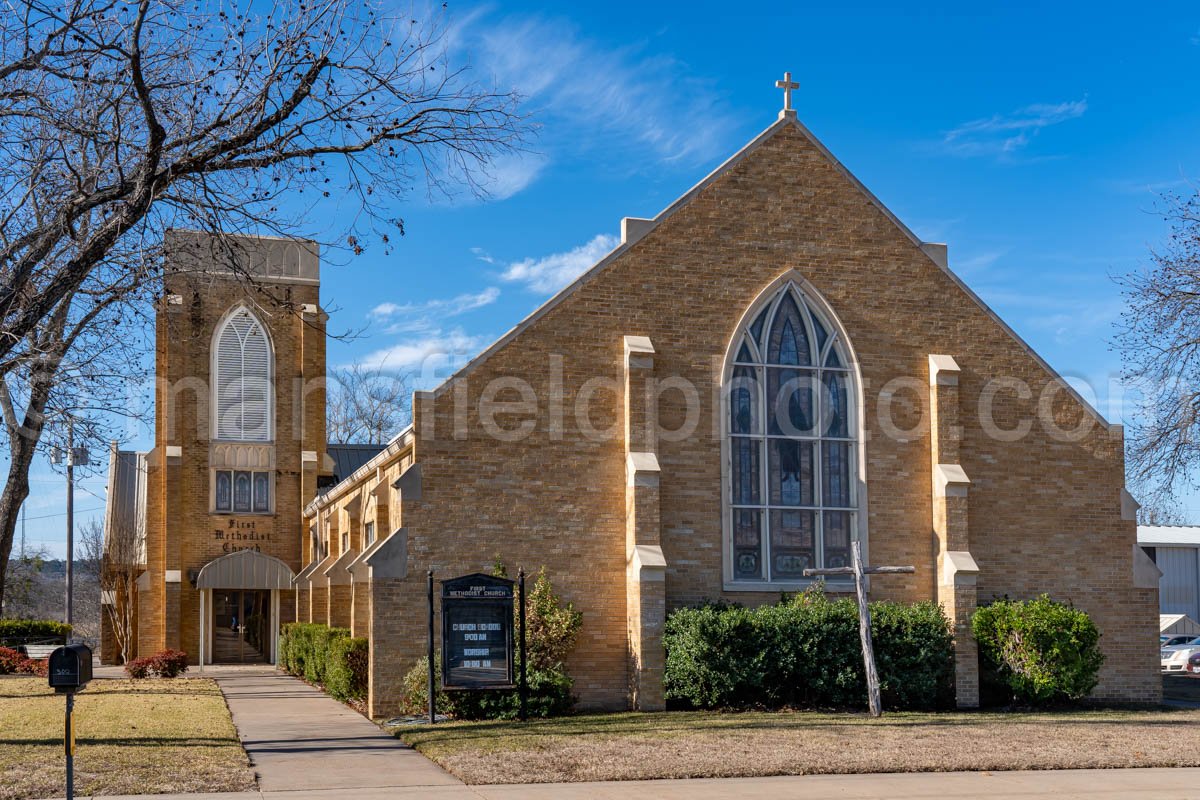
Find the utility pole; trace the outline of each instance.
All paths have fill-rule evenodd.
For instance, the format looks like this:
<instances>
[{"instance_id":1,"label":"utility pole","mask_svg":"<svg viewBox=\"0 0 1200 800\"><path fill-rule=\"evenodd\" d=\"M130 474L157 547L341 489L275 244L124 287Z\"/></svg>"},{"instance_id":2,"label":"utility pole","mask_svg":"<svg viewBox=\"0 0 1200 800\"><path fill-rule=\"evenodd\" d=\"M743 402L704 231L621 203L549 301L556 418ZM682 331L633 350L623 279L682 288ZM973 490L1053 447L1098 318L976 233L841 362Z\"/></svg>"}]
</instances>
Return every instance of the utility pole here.
<instances>
[{"instance_id":1,"label":"utility pole","mask_svg":"<svg viewBox=\"0 0 1200 800\"><path fill-rule=\"evenodd\" d=\"M67 523L64 613L64 620L68 625L73 624L74 511L74 469L76 465L85 466L89 464L87 448L83 447L76 448L74 444L73 419L67 418L67 439L65 453L57 447L53 449L50 455L51 464L64 464L66 468L67 486L66 511Z\"/></svg>"},{"instance_id":2,"label":"utility pole","mask_svg":"<svg viewBox=\"0 0 1200 800\"><path fill-rule=\"evenodd\" d=\"M73 421L68 420L66 473L67 477L67 492L66 507L67 527L65 589L65 621L67 625L73 625L73 555L74 533L73 504L75 454L73 436Z\"/></svg>"}]
</instances>

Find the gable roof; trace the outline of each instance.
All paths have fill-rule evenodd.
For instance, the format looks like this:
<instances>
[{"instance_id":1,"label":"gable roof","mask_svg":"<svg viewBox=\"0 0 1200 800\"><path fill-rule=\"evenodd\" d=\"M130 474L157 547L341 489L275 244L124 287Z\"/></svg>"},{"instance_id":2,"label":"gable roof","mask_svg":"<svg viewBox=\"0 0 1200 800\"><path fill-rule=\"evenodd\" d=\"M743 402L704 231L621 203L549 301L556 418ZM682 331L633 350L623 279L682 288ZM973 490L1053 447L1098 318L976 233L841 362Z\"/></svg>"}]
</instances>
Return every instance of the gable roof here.
<instances>
[{"instance_id":1,"label":"gable roof","mask_svg":"<svg viewBox=\"0 0 1200 800\"><path fill-rule=\"evenodd\" d=\"M326 451L333 463L333 473L337 483L349 477L388 446L384 444L356 444L328 443Z\"/></svg>"},{"instance_id":2,"label":"gable roof","mask_svg":"<svg viewBox=\"0 0 1200 800\"><path fill-rule=\"evenodd\" d=\"M1118 429L1123 426L1112 424L1072 386L958 276L944 262L931 255L930 243L924 242L893 213L853 174L832 153L796 116L794 111L782 111L776 121L715 169L651 220L640 220L636 235L624 237L621 243L575 280L550 298L515 326L467 362L431 391L416 391L414 396L441 396L457 379L467 376L477 367L625 253L646 235L692 201L703 190L745 159L782 130L793 126L816 148L821 155L857 189L935 266L943 271L964 294L995 322L1049 374L1060 382L1072 397L1105 428Z\"/></svg>"}]
</instances>

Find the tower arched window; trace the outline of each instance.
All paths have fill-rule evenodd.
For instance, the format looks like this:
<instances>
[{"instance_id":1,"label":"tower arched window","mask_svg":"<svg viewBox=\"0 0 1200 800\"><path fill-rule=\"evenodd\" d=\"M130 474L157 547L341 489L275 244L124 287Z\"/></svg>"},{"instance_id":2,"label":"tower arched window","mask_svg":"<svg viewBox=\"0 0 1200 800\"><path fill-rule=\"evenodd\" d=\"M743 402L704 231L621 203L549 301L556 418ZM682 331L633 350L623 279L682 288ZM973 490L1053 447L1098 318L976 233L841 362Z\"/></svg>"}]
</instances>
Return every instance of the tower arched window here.
<instances>
[{"instance_id":1,"label":"tower arched window","mask_svg":"<svg viewBox=\"0 0 1200 800\"><path fill-rule=\"evenodd\" d=\"M726 473L724 505L726 582L746 586L804 583L803 569L850 565L850 540L858 535L859 515L857 388L848 346L834 321L793 281L766 296L735 335L725 374L726 411L724 418Z\"/></svg>"},{"instance_id":2,"label":"tower arched window","mask_svg":"<svg viewBox=\"0 0 1200 800\"><path fill-rule=\"evenodd\" d=\"M252 442L268 442L272 440L272 388L273 356L270 341L262 324L246 307L240 307L227 317L217 332L214 343L215 438L222 440Z\"/></svg>"}]
</instances>

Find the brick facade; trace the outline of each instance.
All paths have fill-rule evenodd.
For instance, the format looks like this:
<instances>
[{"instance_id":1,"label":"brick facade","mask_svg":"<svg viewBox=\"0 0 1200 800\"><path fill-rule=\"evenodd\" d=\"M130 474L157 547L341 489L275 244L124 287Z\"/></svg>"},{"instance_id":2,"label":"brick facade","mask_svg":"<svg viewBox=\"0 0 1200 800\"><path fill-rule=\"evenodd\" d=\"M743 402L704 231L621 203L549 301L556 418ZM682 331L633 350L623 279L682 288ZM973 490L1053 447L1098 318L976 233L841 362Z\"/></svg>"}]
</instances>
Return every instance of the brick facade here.
<instances>
[{"instance_id":1,"label":"brick facade","mask_svg":"<svg viewBox=\"0 0 1200 800\"><path fill-rule=\"evenodd\" d=\"M1124 478L1122 435L1061 385L1054 373L939 262L945 250L918 242L795 120L787 116L654 221L628 221L626 240L613 254L434 392L416 394L413 429L371 463L377 468L339 486L305 511L309 521L367 496L393 495L377 526L384 545L363 551L359 574L370 586L371 715L396 713L400 677L425 650L425 574L431 568L440 579L489 569L495 557L532 573L544 565L560 593L583 613L583 632L569 665L581 707L661 706L661 619L671 608L717 598L746 603L773 602L779 591L725 591L720 390L732 337L746 314L769 288L792 281L827 304L854 352L861 391L866 515L859 523L872 564L915 564L917 574L874 583L875 599L941 601L956 624L959 704L977 703L978 669L967 625L975 605L999 596L1028 597L1044 592L1091 613L1102 632L1106 659L1096 697L1114 701L1155 701L1161 695L1154 644L1157 589L1135 587L1131 557L1136 525L1120 513ZM694 424L687 437L669 434Z\"/></svg>"},{"instance_id":2,"label":"brick facade","mask_svg":"<svg viewBox=\"0 0 1200 800\"><path fill-rule=\"evenodd\" d=\"M146 570L139 583L138 655L146 655L167 647L185 650L194 664L200 652L200 593L193 584L200 569L218 557L246 549L266 553L298 571L302 563L301 508L315 493L317 471L325 452L324 382L325 370L324 316L320 310L315 245L271 239L229 236L229 250L213 246L213 239L192 232L167 232L167 275L156 324L156 445L148 456L146 516ZM214 441L212 405L212 348L215 331L229 312L244 304L266 328L273 353L273 441L248 448ZM273 479L273 509L269 514L214 513L211 473L216 459L231 466L269 468ZM296 594L289 588L277 590L280 624L295 619ZM224 263L228 258L238 265L234 270ZM301 258L312 260L298 269ZM241 463L251 453L251 464Z\"/></svg>"}]
</instances>

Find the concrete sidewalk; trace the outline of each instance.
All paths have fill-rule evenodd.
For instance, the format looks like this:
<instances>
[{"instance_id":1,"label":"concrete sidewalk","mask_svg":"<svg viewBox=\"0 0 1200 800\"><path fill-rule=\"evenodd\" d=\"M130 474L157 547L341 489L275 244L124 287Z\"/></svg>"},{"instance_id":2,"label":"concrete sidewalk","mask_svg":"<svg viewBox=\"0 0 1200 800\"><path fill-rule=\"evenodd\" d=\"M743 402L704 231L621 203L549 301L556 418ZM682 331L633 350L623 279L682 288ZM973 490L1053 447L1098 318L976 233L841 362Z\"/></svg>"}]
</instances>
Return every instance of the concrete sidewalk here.
<instances>
[{"instance_id":1,"label":"concrete sidewalk","mask_svg":"<svg viewBox=\"0 0 1200 800\"><path fill-rule=\"evenodd\" d=\"M304 790L195 795L161 795L109 800L415 800L420 797L435 800L678 800L797 800L819 797L846 800L948 800L955 798L979 798L983 800L1088 800L1126 798L1169 800L1200 797L1200 769L1157 769L1046 771L974 773L933 773L801 776L791 777L710 779L490 786L419 786L317 791Z\"/></svg>"},{"instance_id":2,"label":"concrete sidewalk","mask_svg":"<svg viewBox=\"0 0 1200 800\"><path fill-rule=\"evenodd\" d=\"M204 675L215 679L224 694L240 738L259 780L259 791L264 794L334 790L352 790L358 798L360 790L407 787L461 786L461 782L351 709L293 677L270 669L221 671L206 669Z\"/></svg>"}]
</instances>

